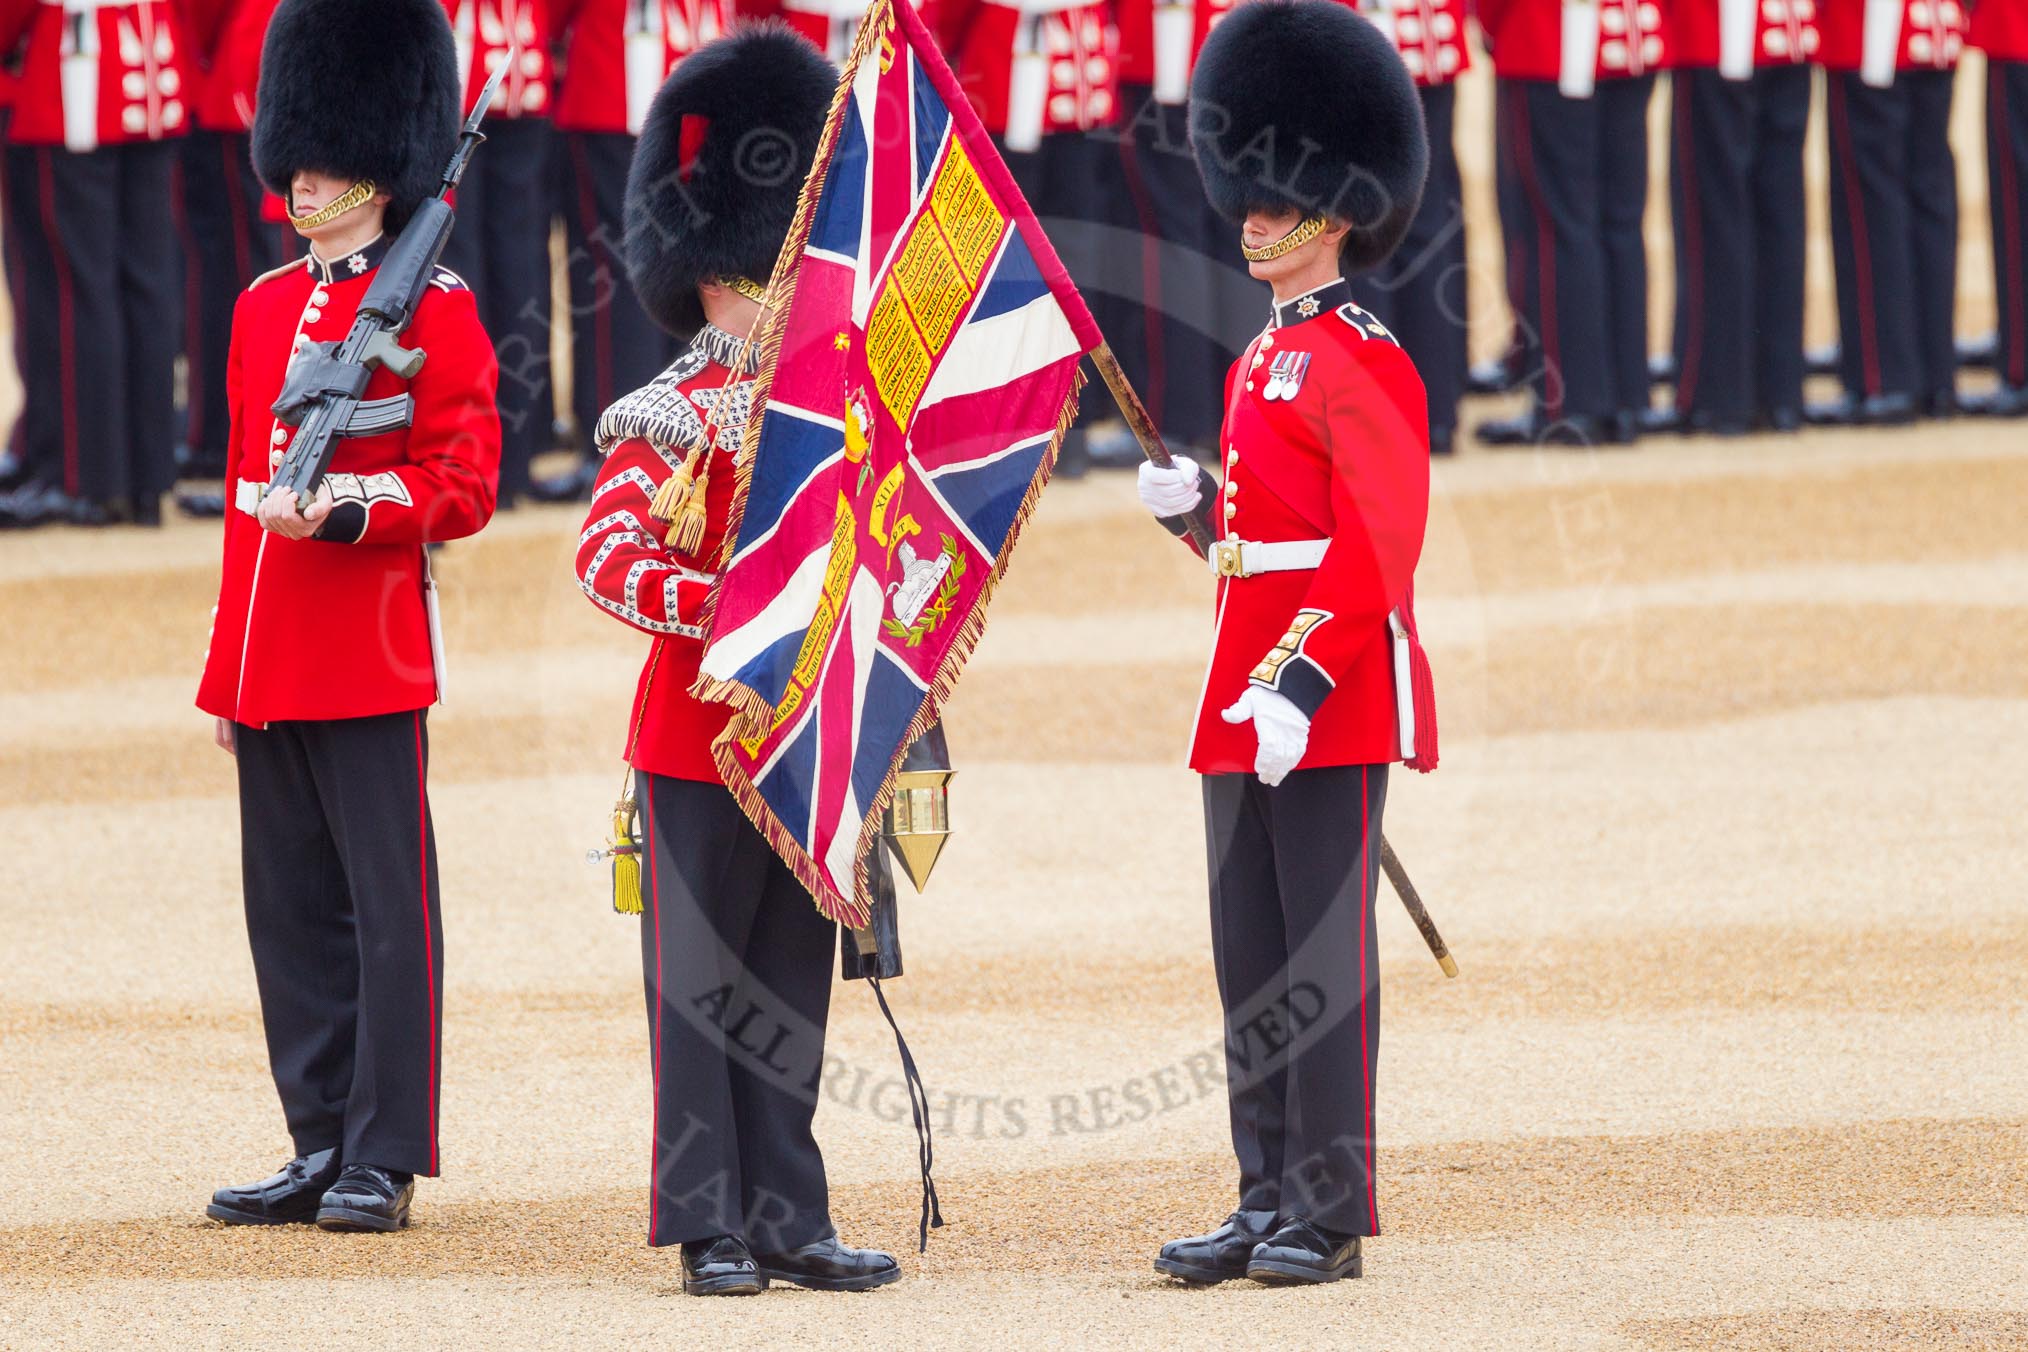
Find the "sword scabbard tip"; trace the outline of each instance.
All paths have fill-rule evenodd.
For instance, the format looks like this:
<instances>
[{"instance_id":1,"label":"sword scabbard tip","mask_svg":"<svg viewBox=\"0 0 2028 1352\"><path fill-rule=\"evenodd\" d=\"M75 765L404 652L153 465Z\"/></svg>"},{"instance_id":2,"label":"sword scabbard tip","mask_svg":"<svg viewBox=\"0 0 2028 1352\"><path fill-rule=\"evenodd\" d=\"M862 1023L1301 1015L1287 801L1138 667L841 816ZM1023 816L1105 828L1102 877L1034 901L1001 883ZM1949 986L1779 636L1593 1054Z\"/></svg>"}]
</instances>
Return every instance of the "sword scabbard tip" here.
<instances>
[{"instance_id":1,"label":"sword scabbard tip","mask_svg":"<svg viewBox=\"0 0 2028 1352\"><path fill-rule=\"evenodd\" d=\"M1446 978L1455 978L1458 974L1457 962L1447 953L1438 958L1440 967Z\"/></svg>"}]
</instances>

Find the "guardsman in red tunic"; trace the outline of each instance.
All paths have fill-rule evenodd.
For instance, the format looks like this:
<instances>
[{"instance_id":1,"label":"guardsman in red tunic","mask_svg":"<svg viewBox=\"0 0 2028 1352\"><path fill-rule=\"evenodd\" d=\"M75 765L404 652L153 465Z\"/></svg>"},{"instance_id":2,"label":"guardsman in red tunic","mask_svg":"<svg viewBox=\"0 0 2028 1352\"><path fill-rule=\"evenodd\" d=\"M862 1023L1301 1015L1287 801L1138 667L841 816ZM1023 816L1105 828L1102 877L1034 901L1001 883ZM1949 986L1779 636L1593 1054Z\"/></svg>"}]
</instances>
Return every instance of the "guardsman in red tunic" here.
<instances>
[{"instance_id":1,"label":"guardsman in red tunic","mask_svg":"<svg viewBox=\"0 0 2028 1352\"><path fill-rule=\"evenodd\" d=\"M1362 1274L1361 1238L1379 1233L1374 1166L1375 1079L1380 1015L1375 923L1382 810L1391 762L1432 770L1437 756L1433 690L1412 614L1412 580L1426 528L1429 478L1426 395L1409 356L1352 298L1342 275L1375 267L1398 245L1417 209L1428 156L1415 86L1387 37L1337 0L1244 0L1208 39L1191 86L1191 128L1209 197L1241 233L1253 274L1273 288L1272 319L1227 376L1221 483L1185 461L1141 472L1141 499L1173 529L1208 514L1219 587L1213 650L1200 700L1190 765L1203 776L1214 960L1223 1004L1232 1136L1240 1172L1238 1209L1215 1231L1165 1245L1155 1267L1188 1282L1322 1283Z\"/></svg>"},{"instance_id":2,"label":"guardsman in red tunic","mask_svg":"<svg viewBox=\"0 0 2028 1352\"><path fill-rule=\"evenodd\" d=\"M1954 412L1956 357L1953 323L1956 293L1957 185L1948 128L1956 65L1966 40L1967 16L1962 0L1821 0L1822 63L1826 72L1832 239L1840 334L1841 398L1805 410L1810 421L1831 424L1893 425Z\"/></svg>"},{"instance_id":3,"label":"guardsman in red tunic","mask_svg":"<svg viewBox=\"0 0 2028 1352\"><path fill-rule=\"evenodd\" d=\"M744 422L758 355L749 343L764 287L788 233L831 101L837 73L807 40L777 23L761 23L706 46L681 63L649 110L629 191L628 218L646 224L627 238L629 270L646 310L689 344L664 373L605 412L596 433L603 460L576 558L576 580L597 607L654 639L625 728L644 840L642 951L655 1087L655 1141L648 1243L681 1246L683 1288L692 1295L751 1294L776 1281L819 1290L865 1290L901 1276L892 1255L842 1246L831 1223L824 1163L812 1131L837 933L725 787L709 752L730 711L689 695L703 652L703 614L727 536L736 477L729 450ZM755 179L741 153L751 137L793 151L795 172ZM702 494L701 534L692 540L671 529L690 493Z\"/></svg>"},{"instance_id":4,"label":"guardsman in red tunic","mask_svg":"<svg viewBox=\"0 0 2028 1352\"><path fill-rule=\"evenodd\" d=\"M427 545L476 533L493 512L499 441L493 352L467 289L439 268L401 342L428 355L412 381L376 369L364 398L410 397L409 427L344 440L313 503L264 487L293 433L272 411L296 351L346 336L394 232L436 187L458 137L460 78L450 29L438 0L282 0L269 31L251 153L263 181L286 199L311 252L248 288L236 310L227 382L234 442L221 586L197 705L216 719L218 744L236 756L241 802L245 907L270 1059L296 1156L273 1178L215 1193L207 1214L231 1224L312 1222L329 1229L395 1230L406 1224L417 1175L436 1175L443 955L434 837L426 789L426 709L443 695Z\"/></svg>"},{"instance_id":5,"label":"guardsman in red tunic","mask_svg":"<svg viewBox=\"0 0 2028 1352\"><path fill-rule=\"evenodd\" d=\"M1108 218L1132 248L1105 254L1105 279L1117 296L1118 321L1106 328L1108 341L1171 449L1214 457L1222 411L1219 395L1223 374L1257 324L1258 295L1230 232L1206 200L1187 139L1186 106L1189 79L1209 28L1231 7L1231 0L1116 0L1120 123L1091 134L1118 163L1106 176L1112 208Z\"/></svg>"},{"instance_id":6,"label":"guardsman in red tunic","mask_svg":"<svg viewBox=\"0 0 2028 1352\"><path fill-rule=\"evenodd\" d=\"M1464 0L1378 0L1361 10L1391 36L1418 88L1430 145L1430 171L1420 207L1402 243L1390 259L1352 283L1358 303L1386 326L1410 355L1428 393L1431 453L1450 453L1468 369L1465 228L1461 178L1454 145L1455 80L1469 66Z\"/></svg>"},{"instance_id":7,"label":"guardsman in red tunic","mask_svg":"<svg viewBox=\"0 0 2028 1352\"><path fill-rule=\"evenodd\" d=\"M1676 276L1674 351L1677 374L1674 417L1678 431L1736 435L1755 429L1794 432L1802 423L1805 222L1802 155L1811 94L1811 64L1821 49L1816 0L1674 0L1672 11L1674 58L1670 136Z\"/></svg>"},{"instance_id":8,"label":"guardsman in red tunic","mask_svg":"<svg viewBox=\"0 0 2028 1352\"><path fill-rule=\"evenodd\" d=\"M2000 384L1994 392L1965 402L1970 412L2011 418L2028 415L2028 251L2028 0L1979 0L1972 12L1969 41L1987 54L1986 121L1988 180L1999 338L1993 364Z\"/></svg>"},{"instance_id":9,"label":"guardsman in red tunic","mask_svg":"<svg viewBox=\"0 0 2028 1352\"><path fill-rule=\"evenodd\" d=\"M181 146L178 202L186 270L186 418L178 465L179 477L211 480L224 477L230 436L225 385L232 317L239 295L250 281L301 251L289 226L268 219L263 207L268 195L251 166L249 139L256 103L261 43L277 0L188 0L186 31L195 62L201 69L191 132ZM207 490L180 493L177 504L189 515L216 517L225 512L224 494Z\"/></svg>"},{"instance_id":10,"label":"guardsman in red tunic","mask_svg":"<svg viewBox=\"0 0 2028 1352\"><path fill-rule=\"evenodd\" d=\"M958 83L1000 149L1018 187L1049 233L1069 274L1084 290L1096 318L1108 335L1128 324L1123 307L1113 299L1113 280L1125 271L1105 253L1117 174L1112 138L1091 134L1111 127L1119 118L1118 38L1110 0L938 0L928 16ZM1084 418L1060 447L1057 474L1076 477L1088 464Z\"/></svg>"},{"instance_id":11,"label":"guardsman in red tunic","mask_svg":"<svg viewBox=\"0 0 2028 1352\"><path fill-rule=\"evenodd\" d=\"M1647 187L1647 108L1656 73L1668 63L1665 0L1480 0L1479 13L1500 82L1502 153L1512 157L1520 246L1515 252L1528 348L1540 348L1532 378L1535 406L1519 418L1484 424L1477 435L1489 444L1621 445L1637 438L1649 406L1646 261L1642 227Z\"/></svg>"},{"instance_id":12,"label":"guardsman in red tunic","mask_svg":"<svg viewBox=\"0 0 2028 1352\"><path fill-rule=\"evenodd\" d=\"M603 409L662 370L672 355L668 337L646 314L631 289L622 260L623 204L629 168L650 102L676 64L703 45L730 30L744 9L736 0L553 0L554 29L563 46L563 82L554 118L561 142L559 180L568 240L573 346L573 403L580 438L588 437ZM596 454L589 454L572 472L535 485L533 497L550 501L578 500L590 487L599 469Z\"/></svg>"},{"instance_id":13,"label":"guardsman in red tunic","mask_svg":"<svg viewBox=\"0 0 2028 1352\"><path fill-rule=\"evenodd\" d=\"M176 5L162 0L0 0L0 53L21 53L6 155L9 248L18 251L24 294L19 326L32 339L25 344L23 431L26 487L0 502L0 526L32 526L56 520L97 526L124 520L159 525L162 497L174 480L173 366L181 335L181 294L172 211L176 142L188 132L192 110L191 72Z\"/></svg>"},{"instance_id":14,"label":"guardsman in red tunic","mask_svg":"<svg viewBox=\"0 0 2028 1352\"><path fill-rule=\"evenodd\" d=\"M486 120L487 152L475 157L457 192L458 222L443 261L471 286L500 363L500 409L503 436L499 502L506 507L529 492L531 459L550 444L554 410L550 375L551 297L549 242L551 218L550 120L558 89L551 62L548 0L447 0L466 78L464 103L468 108L500 62L510 63Z\"/></svg>"}]
</instances>

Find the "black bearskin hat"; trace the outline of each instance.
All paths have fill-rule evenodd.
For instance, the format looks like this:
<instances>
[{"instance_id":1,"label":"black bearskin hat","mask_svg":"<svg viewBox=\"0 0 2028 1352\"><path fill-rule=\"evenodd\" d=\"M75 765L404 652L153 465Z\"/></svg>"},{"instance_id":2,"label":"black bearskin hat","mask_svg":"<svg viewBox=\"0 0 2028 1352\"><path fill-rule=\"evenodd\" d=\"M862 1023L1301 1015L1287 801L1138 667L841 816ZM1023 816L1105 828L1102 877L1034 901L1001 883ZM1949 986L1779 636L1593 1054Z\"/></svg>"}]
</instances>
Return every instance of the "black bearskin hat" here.
<instances>
[{"instance_id":1,"label":"black bearskin hat","mask_svg":"<svg viewBox=\"0 0 2028 1352\"><path fill-rule=\"evenodd\" d=\"M1382 262L1398 245L1418 208L1428 168L1427 136L1417 91L1397 51L1378 27L1338 0L1242 0L1215 26L1203 47L1190 87L1189 137L1208 196L1218 213L1237 223L1251 210L1294 210L1351 224L1342 252L1347 270L1363 270Z\"/></svg>"},{"instance_id":2,"label":"black bearskin hat","mask_svg":"<svg viewBox=\"0 0 2028 1352\"><path fill-rule=\"evenodd\" d=\"M370 180L391 198L388 221L396 229L439 185L462 126L462 78L454 39L442 0L281 0L266 31L261 60L261 82L251 140L252 163L266 187L287 199L293 174L303 168L350 180Z\"/></svg>"},{"instance_id":3,"label":"black bearskin hat","mask_svg":"<svg viewBox=\"0 0 2028 1352\"><path fill-rule=\"evenodd\" d=\"M625 254L631 281L646 312L668 331L688 338L704 324L697 285L726 275L767 283L794 218L798 196L812 168L839 74L809 41L781 23L766 22L740 28L685 57L653 99L631 166L625 197Z\"/></svg>"}]
</instances>

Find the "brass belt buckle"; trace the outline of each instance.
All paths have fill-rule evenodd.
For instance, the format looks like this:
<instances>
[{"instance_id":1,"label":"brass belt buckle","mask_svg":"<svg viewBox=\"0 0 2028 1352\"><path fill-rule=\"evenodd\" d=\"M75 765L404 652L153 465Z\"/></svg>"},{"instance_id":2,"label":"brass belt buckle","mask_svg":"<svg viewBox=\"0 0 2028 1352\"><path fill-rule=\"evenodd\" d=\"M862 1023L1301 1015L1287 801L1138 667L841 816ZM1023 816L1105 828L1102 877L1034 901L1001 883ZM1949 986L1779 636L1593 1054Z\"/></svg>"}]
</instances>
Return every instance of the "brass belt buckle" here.
<instances>
[{"instance_id":1,"label":"brass belt buckle","mask_svg":"<svg viewBox=\"0 0 2028 1352\"><path fill-rule=\"evenodd\" d=\"M1214 545L1214 559L1216 575L1222 578L1234 578L1244 576L1242 569L1242 552L1239 542L1221 541Z\"/></svg>"}]
</instances>

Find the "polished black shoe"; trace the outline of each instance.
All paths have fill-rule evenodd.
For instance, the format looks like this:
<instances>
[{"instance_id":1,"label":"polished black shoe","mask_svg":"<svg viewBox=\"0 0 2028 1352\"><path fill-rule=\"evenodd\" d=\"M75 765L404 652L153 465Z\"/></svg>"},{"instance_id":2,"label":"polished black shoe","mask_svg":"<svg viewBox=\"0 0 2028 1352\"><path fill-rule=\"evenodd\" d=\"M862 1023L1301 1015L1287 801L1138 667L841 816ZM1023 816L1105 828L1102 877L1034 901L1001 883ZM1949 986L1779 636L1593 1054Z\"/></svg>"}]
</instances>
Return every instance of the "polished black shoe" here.
<instances>
[{"instance_id":1,"label":"polished black shoe","mask_svg":"<svg viewBox=\"0 0 2028 1352\"><path fill-rule=\"evenodd\" d=\"M1470 364L1466 379L1466 393L1481 395L1506 393L1516 388L1524 381L1529 356L1524 349L1511 346L1505 354L1494 360Z\"/></svg>"},{"instance_id":2,"label":"polished black shoe","mask_svg":"<svg viewBox=\"0 0 2028 1352\"><path fill-rule=\"evenodd\" d=\"M1954 390L1946 389L1931 392L1923 398L1922 407L1923 415L1928 418L1938 420L1947 420L1957 417L1960 411L1960 403Z\"/></svg>"},{"instance_id":3,"label":"polished black shoe","mask_svg":"<svg viewBox=\"0 0 2028 1352\"><path fill-rule=\"evenodd\" d=\"M175 500L178 508L184 515L201 519L217 519L223 517L226 506L224 493L220 491L203 491L193 490L178 493Z\"/></svg>"},{"instance_id":4,"label":"polished black shoe","mask_svg":"<svg viewBox=\"0 0 2028 1352\"><path fill-rule=\"evenodd\" d=\"M207 1216L231 1225L275 1225L313 1222L322 1198L338 1177L342 1168L337 1148L295 1158L273 1176L253 1184L216 1190L206 1211Z\"/></svg>"},{"instance_id":5,"label":"polished black shoe","mask_svg":"<svg viewBox=\"0 0 2028 1352\"><path fill-rule=\"evenodd\" d=\"M688 1295L753 1295L765 1289L766 1284L743 1238L727 1235L699 1241L688 1241L681 1244L682 1288Z\"/></svg>"},{"instance_id":6,"label":"polished black shoe","mask_svg":"<svg viewBox=\"0 0 2028 1352\"><path fill-rule=\"evenodd\" d=\"M1836 342L1819 347L1807 349L1803 353L1807 376L1838 376L1841 360L1841 348Z\"/></svg>"},{"instance_id":7,"label":"polished black shoe","mask_svg":"<svg viewBox=\"0 0 2028 1352\"><path fill-rule=\"evenodd\" d=\"M1621 409L1617 411L1604 421L1602 429L1606 443L1616 445L1630 445L1637 441L1643 432L1643 420L1650 410Z\"/></svg>"},{"instance_id":8,"label":"polished black shoe","mask_svg":"<svg viewBox=\"0 0 2028 1352\"><path fill-rule=\"evenodd\" d=\"M1654 385L1668 385L1676 383L1679 375L1679 363L1672 352L1650 353L1647 364L1650 383Z\"/></svg>"},{"instance_id":9,"label":"polished black shoe","mask_svg":"<svg viewBox=\"0 0 2028 1352\"><path fill-rule=\"evenodd\" d=\"M1231 1214L1223 1224L1207 1234L1172 1240L1164 1245L1154 1263L1156 1270L1194 1284L1213 1284L1246 1276L1248 1262L1255 1248L1275 1231L1275 1211L1240 1209Z\"/></svg>"},{"instance_id":10,"label":"polished black shoe","mask_svg":"<svg viewBox=\"0 0 2028 1352\"><path fill-rule=\"evenodd\" d=\"M1290 1218L1272 1235L1254 1249L1246 1267L1246 1276L1258 1282L1275 1285L1324 1283L1362 1276L1361 1240L1357 1235L1339 1235L1302 1218Z\"/></svg>"},{"instance_id":11,"label":"polished black shoe","mask_svg":"<svg viewBox=\"0 0 2028 1352\"><path fill-rule=\"evenodd\" d=\"M1637 416L1630 412L1625 415L1626 427L1619 426L1618 420L1606 420L1588 416L1572 416L1551 422L1536 411L1479 424L1474 430L1475 437L1482 444L1501 448L1537 446L1586 447L1631 440Z\"/></svg>"},{"instance_id":12,"label":"polished black shoe","mask_svg":"<svg viewBox=\"0 0 2028 1352\"><path fill-rule=\"evenodd\" d=\"M28 466L22 457L10 451L0 451L0 493L11 493L26 485L29 478Z\"/></svg>"},{"instance_id":13,"label":"polished black shoe","mask_svg":"<svg viewBox=\"0 0 2028 1352\"><path fill-rule=\"evenodd\" d=\"M1981 337L1957 342L1955 346L1956 365L1961 369L1991 369L1997 364L1999 347L1999 336L1996 331Z\"/></svg>"},{"instance_id":14,"label":"polished black shoe","mask_svg":"<svg viewBox=\"0 0 2028 1352\"><path fill-rule=\"evenodd\" d=\"M59 524L88 527L100 527L121 524L123 516L108 506L70 495L57 488L32 485L0 498L0 529L31 529L46 525Z\"/></svg>"},{"instance_id":15,"label":"polished black shoe","mask_svg":"<svg viewBox=\"0 0 2028 1352\"><path fill-rule=\"evenodd\" d=\"M1759 430L1783 434L1795 433L1801 429L1805 422L1803 410L1797 406L1774 406L1762 411L1757 420Z\"/></svg>"},{"instance_id":16,"label":"polished black shoe","mask_svg":"<svg viewBox=\"0 0 2028 1352\"><path fill-rule=\"evenodd\" d=\"M543 503L567 503L585 499L595 485L601 463L596 457L586 456L573 468L561 475L534 481L530 486L527 496L533 501Z\"/></svg>"},{"instance_id":17,"label":"polished black shoe","mask_svg":"<svg viewBox=\"0 0 2028 1352\"><path fill-rule=\"evenodd\" d=\"M2010 386L2003 384L1984 394L1966 396L1960 401L1964 412L1973 416L2003 418L2015 418L2028 416L2028 386Z\"/></svg>"},{"instance_id":18,"label":"polished black shoe","mask_svg":"<svg viewBox=\"0 0 2028 1352\"><path fill-rule=\"evenodd\" d=\"M863 1291L894 1282L903 1275L895 1258L887 1252L848 1248L832 1236L781 1254L753 1256L763 1281L781 1281L807 1289L822 1291Z\"/></svg>"},{"instance_id":19,"label":"polished black shoe","mask_svg":"<svg viewBox=\"0 0 2028 1352\"><path fill-rule=\"evenodd\" d=\"M390 1232L406 1227L415 1188L413 1175L366 1164L347 1165L336 1182L323 1195L315 1220L324 1230Z\"/></svg>"},{"instance_id":20,"label":"polished black shoe","mask_svg":"<svg viewBox=\"0 0 2028 1352\"><path fill-rule=\"evenodd\" d=\"M1448 456L1453 454L1455 443L1455 428L1448 426L1431 426L1430 431L1430 451L1433 456Z\"/></svg>"},{"instance_id":21,"label":"polished black shoe","mask_svg":"<svg viewBox=\"0 0 2028 1352\"><path fill-rule=\"evenodd\" d=\"M1857 398L1847 393L1832 400L1808 405L1804 411L1805 420L1814 425L1845 426L1899 426L1913 423L1919 414L1913 396L1901 392Z\"/></svg>"},{"instance_id":22,"label":"polished black shoe","mask_svg":"<svg viewBox=\"0 0 2028 1352\"><path fill-rule=\"evenodd\" d=\"M1732 438L1746 435L1751 429L1747 420L1729 418L1701 410L1693 410L1687 414L1678 416L1673 430L1685 436L1714 436L1724 438Z\"/></svg>"}]
</instances>

